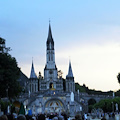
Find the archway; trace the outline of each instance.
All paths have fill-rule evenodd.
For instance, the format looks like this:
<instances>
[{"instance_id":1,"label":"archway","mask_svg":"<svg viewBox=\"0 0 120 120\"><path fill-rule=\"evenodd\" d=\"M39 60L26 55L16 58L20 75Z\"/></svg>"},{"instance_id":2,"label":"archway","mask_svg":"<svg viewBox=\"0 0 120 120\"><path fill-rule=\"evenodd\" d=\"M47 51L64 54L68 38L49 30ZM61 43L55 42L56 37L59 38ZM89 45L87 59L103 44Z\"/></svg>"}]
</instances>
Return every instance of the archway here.
<instances>
[{"instance_id":1,"label":"archway","mask_svg":"<svg viewBox=\"0 0 120 120\"><path fill-rule=\"evenodd\" d=\"M96 100L92 98L88 100L88 105L94 105L96 102Z\"/></svg>"},{"instance_id":2,"label":"archway","mask_svg":"<svg viewBox=\"0 0 120 120\"><path fill-rule=\"evenodd\" d=\"M65 111L63 103L58 99L52 99L54 100L50 100L45 103L45 113L57 113Z\"/></svg>"},{"instance_id":3,"label":"archway","mask_svg":"<svg viewBox=\"0 0 120 120\"><path fill-rule=\"evenodd\" d=\"M90 113L92 109L94 104L96 103L96 100L92 98L88 100L88 110Z\"/></svg>"},{"instance_id":4,"label":"archway","mask_svg":"<svg viewBox=\"0 0 120 120\"><path fill-rule=\"evenodd\" d=\"M50 83L49 88L52 89L53 87L53 83Z\"/></svg>"}]
</instances>

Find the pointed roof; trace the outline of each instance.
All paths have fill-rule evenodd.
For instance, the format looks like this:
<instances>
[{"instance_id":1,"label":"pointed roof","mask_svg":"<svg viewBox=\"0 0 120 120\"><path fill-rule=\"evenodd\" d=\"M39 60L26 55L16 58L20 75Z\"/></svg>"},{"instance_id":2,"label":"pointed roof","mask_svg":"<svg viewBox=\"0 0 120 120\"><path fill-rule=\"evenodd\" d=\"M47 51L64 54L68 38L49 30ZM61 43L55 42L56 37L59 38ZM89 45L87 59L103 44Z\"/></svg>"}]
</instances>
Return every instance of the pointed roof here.
<instances>
[{"instance_id":1,"label":"pointed roof","mask_svg":"<svg viewBox=\"0 0 120 120\"><path fill-rule=\"evenodd\" d=\"M67 77L73 77L73 74L71 65L71 61L69 61L69 66L68 73Z\"/></svg>"},{"instance_id":2,"label":"pointed roof","mask_svg":"<svg viewBox=\"0 0 120 120\"><path fill-rule=\"evenodd\" d=\"M32 60L32 64L31 71L30 78L37 78L36 74L35 74L33 62Z\"/></svg>"},{"instance_id":3,"label":"pointed roof","mask_svg":"<svg viewBox=\"0 0 120 120\"><path fill-rule=\"evenodd\" d=\"M49 25L49 29L48 33L47 44L49 42L53 42L52 34L50 22Z\"/></svg>"}]
</instances>

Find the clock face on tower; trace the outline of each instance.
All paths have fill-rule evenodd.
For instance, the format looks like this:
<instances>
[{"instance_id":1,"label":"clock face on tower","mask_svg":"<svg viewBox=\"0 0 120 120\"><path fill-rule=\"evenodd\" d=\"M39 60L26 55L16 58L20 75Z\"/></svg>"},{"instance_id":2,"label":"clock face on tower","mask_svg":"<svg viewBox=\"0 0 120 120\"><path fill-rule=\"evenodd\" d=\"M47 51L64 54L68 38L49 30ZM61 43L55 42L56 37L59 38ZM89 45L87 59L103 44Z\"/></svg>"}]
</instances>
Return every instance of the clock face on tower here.
<instances>
[{"instance_id":1,"label":"clock face on tower","mask_svg":"<svg viewBox=\"0 0 120 120\"><path fill-rule=\"evenodd\" d=\"M52 74L54 72L51 70L49 70L49 74Z\"/></svg>"}]
</instances>

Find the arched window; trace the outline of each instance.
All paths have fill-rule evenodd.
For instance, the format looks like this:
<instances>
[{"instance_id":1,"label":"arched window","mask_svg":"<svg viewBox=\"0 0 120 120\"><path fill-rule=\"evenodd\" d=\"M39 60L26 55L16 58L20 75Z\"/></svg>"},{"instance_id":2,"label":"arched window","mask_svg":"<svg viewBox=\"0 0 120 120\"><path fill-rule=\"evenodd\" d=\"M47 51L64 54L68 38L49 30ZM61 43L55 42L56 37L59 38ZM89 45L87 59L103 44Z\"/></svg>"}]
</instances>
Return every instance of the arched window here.
<instances>
[{"instance_id":1,"label":"arched window","mask_svg":"<svg viewBox=\"0 0 120 120\"><path fill-rule=\"evenodd\" d=\"M50 60L50 52L49 54L49 62Z\"/></svg>"},{"instance_id":2,"label":"arched window","mask_svg":"<svg viewBox=\"0 0 120 120\"><path fill-rule=\"evenodd\" d=\"M51 61L53 61L53 52L51 50Z\"/></svg>"},{"instance_id":3,"label":"arched window","mask_svg":"<svg viewBox=\"0 0 120 120\"><path fill-rule=\"evenodd\" d=\"M50 84L49 88L52 89L53 87L53 83L50 83Z\"/></svg>"}]
</instances>

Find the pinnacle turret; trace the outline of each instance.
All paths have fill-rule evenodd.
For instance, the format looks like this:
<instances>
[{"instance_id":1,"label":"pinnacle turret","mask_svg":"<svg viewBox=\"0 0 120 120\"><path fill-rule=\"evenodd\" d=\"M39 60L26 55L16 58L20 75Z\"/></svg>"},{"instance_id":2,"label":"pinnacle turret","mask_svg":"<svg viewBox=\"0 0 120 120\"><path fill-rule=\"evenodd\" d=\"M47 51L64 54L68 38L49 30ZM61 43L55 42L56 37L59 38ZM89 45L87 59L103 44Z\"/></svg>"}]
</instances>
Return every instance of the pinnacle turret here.
<instances>
[{"instance_id":1,"label":"pinnacle turret","mask_svg":"<svg viewBox=\"0 0 120 120\"><path fill-rule=\"evenodd\" d=\"M49 28L47 41L47 49L49 50L50 49L54 49L54 42L52 36L51 26L49 22Z\"/></svg>"},{"instance_id":2,"label":"pinnacle turret","mask_svg":"<svg viewBox=\"0 0 120 120\"><path fill-rule=\"evenodd\" d=\"M71 65L71 61L69 61L69 66L68 73L67 77L73 77L73 74Z\"/></svg>"},{"instance_id":3,"label":"pinnacle turret","mask_svg":"<svg viewBox=\"0 0 120 120\"><path fill-rule=\"evenodd\" d=\"M33 62L32 60L32 64L31 71L30 78L37 78L36 74L35 74Z\"/></svg>"}]
</instances>

